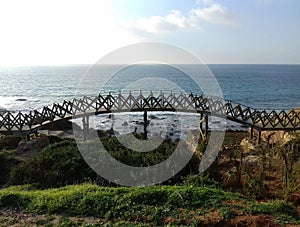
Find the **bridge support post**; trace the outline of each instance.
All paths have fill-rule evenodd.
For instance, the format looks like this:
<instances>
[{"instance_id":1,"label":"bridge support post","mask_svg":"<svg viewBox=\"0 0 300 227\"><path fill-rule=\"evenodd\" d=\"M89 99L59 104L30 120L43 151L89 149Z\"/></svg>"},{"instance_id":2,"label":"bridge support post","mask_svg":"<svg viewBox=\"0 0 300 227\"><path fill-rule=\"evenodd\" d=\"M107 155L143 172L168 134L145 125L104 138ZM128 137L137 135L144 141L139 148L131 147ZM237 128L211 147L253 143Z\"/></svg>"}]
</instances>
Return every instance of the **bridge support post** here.
<instances>
[{"instance_id":1,"label":"bridge support post","mask_svg":"<svg viewBox=\"0 0 300 227\"><path fill-rule=\"evenodd\" d=\"M12 135L11 129L11 125L10 112L7 117L8 119L8 125L7 130L8 128L9 135Z\"/></svg>"},{"instance_id":2,"label":"bridge support post","mask_svg":"<svg viewBox=\"0 0 300 227\"><path fill-rule=\"evenodd\" d=\"M258 133L258 144L262 143L261 142L261 130L259 130Z\"/></svg>"},{"instance_id":3,"label":"bridge support post","mask_svg":"<svg viewBox=\"0 0 300 227\"><path fill-rule=\"evenodd\" d=\"M208 116L206 113L205 118L205 132L206 138L208 135L208 128L209 130L208 121Z\"/></svg>"},{"instance_id":4,"label":"bridge support post","mask_svg":"<svg viewBox=\"0 0 300 227\"><path fill-rule=\"evenodd\" d=\"M203 113L201 113L200 120L200 130L203 131Z\"/></svg>"},{"instance_id":5,"label":"bridge support post","mask_svg":"<svg viewBox=\"0 0 300 227\"><path fill-rule=\"evenodd\" d=\"M206 119L205 120L204 116L202 112L200 116L199 126L201 139L205 139L206 135L206 132L204 135L203 130L203 123Z\"/></svg>"},{"instance_id":6,"label":"bridge support post","mask_svg":"<svg viewBox=\"0 0 300 227\"><path fill-rule=\"evenodd\" d=\"M86 131L88 137L89 135L89 116L86 116Z\"/></svg>"},{"instance_id":7,"label":"bridge support post","mask_svg":"<svg viewBox=\"0 0 300 227\"><path fill-rule=\"evenodd\" d=\"M83 131L84 141L86 141L88 136L89 126L89 117L87 116L83 116L82 120L83 126Z\"/></svg>"},{"instance_id":8,"label":"bridge support post","mask_svg":"<svg viewBox=\"0 0 300 227\"><path fill-rule=\"evenodd\" d=\"M144 111L144 135L143 136L146 141L147 138L147 111Z\"/></svg>"},{"instance_id":9,"label":"bridge support post","mask_svg":"<svg viewBox=\"0 0 300 227\"><path fill-rule=\"evenodd\" d=\"M83 134L84 141L86 141L86 128L85 130L86 127L85 116L83 116L82 120Z\"/></svg>"},{"instance_id":10,"label":"bridge support post","mask_svg":"<svg viewBox=\"0 0 300 227\"><path fill-rule=\"evenodd\" d=\"M251 126L250 139L253 139L254 128L255 127Z\"/></svg>"}]
</instances>

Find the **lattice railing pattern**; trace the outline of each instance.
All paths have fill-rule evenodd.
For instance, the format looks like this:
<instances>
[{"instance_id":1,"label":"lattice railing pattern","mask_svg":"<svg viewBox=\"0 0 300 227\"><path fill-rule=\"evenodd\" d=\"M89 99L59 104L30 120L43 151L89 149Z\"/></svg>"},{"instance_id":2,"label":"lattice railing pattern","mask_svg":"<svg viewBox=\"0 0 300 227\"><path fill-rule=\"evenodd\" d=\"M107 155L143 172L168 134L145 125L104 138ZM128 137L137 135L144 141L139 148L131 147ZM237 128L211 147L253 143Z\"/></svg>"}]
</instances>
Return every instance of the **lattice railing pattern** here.
<instances>
[{"instance_id":1,"label":"lattice railing pattern","mask_svg":"<svg viewBox=\"0 0 300 227\"><path fill-rule=\"evenodd\" d=\"M79 117L85 115L91 115L114 112L147 111L167 111L190 112L194 112L223 117L235 122L261 130L300 130L300 113L294 110L277 112L275 110L268 112L265 110L260 111L228 100L224 100L220 98L212 97L206 97L202 95L188 94L168 92L153 92L137 92L100 94L94 97L89 97L85 96L81 98L76 98L71 101L64 101L61 103L55 103L49 106L46 106L40 110L36 110L25 113L20 112L16 113L7 112L0 114L0 131L4 132L25 131L33 129L52 122L74 117Z\"/></svg>"}]
</instances>

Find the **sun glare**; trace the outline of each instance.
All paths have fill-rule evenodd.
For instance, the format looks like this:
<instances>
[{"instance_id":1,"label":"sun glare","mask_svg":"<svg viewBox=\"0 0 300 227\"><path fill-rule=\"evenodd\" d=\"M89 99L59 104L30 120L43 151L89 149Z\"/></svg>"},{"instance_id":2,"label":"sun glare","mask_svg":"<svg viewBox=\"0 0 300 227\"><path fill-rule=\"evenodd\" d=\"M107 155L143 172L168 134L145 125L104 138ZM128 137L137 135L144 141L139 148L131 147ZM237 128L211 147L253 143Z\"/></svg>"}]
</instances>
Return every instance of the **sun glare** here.
<instances>
[{"instance_id":1,"label":"sun glare","mask_svg":"<svg viewBox=\"0 0 300 227\"><path fill-rule=\"evenodd\" d=\"M91 63L95 62L105 54L119 47L130 43L135 42L135 38L123 29L121 29L115 19L117 16L114 6L114 1L98 1L94 0L86 1L69 0L65 1L60 1L56 0L46 1L31 0L25 1L14 0L12 1L0 1L0 26L1 30L0 43L0 66L56 64Z\"/></svg>"}]
</instances>

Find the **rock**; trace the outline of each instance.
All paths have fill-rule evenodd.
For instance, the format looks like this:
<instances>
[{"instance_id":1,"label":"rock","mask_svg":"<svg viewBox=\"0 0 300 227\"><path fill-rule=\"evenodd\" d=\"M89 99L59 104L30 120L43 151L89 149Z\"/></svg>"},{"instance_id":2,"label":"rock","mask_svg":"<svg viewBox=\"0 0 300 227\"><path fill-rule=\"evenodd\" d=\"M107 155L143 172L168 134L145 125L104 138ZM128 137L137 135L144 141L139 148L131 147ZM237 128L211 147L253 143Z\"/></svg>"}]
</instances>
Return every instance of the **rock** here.
<instances>
[{"instance_id":1,"label":"rock","mask_svg":"<svg viewBox=\"0 0 300 227\"><path fill-rule=\"evenodd\" d=\"M285 131L263 131L261 134L261 139L271 145L272 144L279 144L284 145L293 139L294 137L293 135Z\"/></svg>"},{"instance_id":2,"label":"rock","mask_svg":"<svg viewBox=\"0 0 300 227\"><path fill-rule=\"evenodd\" d=\"M254 145L248 138L243 138L240 144L240 145L242 148L244 152L249 152L255 150L255 146Z\"/></svg>"},{"instance_id":3,"label":"rock","mask_svg":"<svg viewBox=\"0 0 300 227\"><path fill-rule=\"evenodd\" d=\"M43 135L40 135L34 138L30 137L32 138L29 140L24 139L19 142L17 150L21 153L28 152L28 151L37 153L39 152L45 147L49 145L49 140L47 136Z\"/></svg>"},{"instance_id":4,"label":"rock","mask_svg":"<svg viewBox=\"0 0 300 227\"><path fill-rule=\"evenodd\" d=\"M158 117L154 115L150 115L149 118L149 119L153 120L151 119L158 119Z\"/></svg>"},{"instance_id":5,"label":"rock","mask_svg":"<svg viewBox=\"0 0 300 227\"><path fill-rule=\"evenodd\" d=\"M258 168L261 164L261 157L254 155L249 155L245 157L244 157L243 161L243 165L245 169L252 170L254 170Z\"/></svg>"},{"instance_id":6,"label":"rock","mask_svg":"<svg viewBox=\"0 0 300 227\"><path fill-rule=\"evenodd\" d=\"M24 98L18 98L20 99L16 99L16 101L24 102L28 100Z\"/></svg>"}]
</instances>

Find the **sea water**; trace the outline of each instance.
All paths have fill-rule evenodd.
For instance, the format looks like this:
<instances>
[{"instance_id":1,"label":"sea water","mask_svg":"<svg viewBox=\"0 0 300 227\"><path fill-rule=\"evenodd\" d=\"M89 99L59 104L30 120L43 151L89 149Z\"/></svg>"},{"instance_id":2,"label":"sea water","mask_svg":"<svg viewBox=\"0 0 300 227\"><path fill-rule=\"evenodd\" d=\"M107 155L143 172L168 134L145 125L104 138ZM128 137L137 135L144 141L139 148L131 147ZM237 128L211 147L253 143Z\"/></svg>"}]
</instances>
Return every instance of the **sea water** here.
<instances>
[{"instance_id":1,"label":"sea water","mask_svg":"<svg viewBox=\"0 0 300 227\"><path fill-rule=\"evenodd\" d=\"M192 64L179 67L172 67L164 65L138 65L125 67L120 71L116 71L121 66L107 66L97 70L89 65L67 65L65 66L40 66L0 68L0 112L10 111L14 112L38 109L56 102L61 102L65 100L70 100L81 95L96 95L100 92L117 92L121 90L173 90L177 91L181 89L187 93L193 92L199 95L202 91L196 83L178 69L188 67L190 72L197 69ZM275 109L279 111L283 109L288 110L300 106L300 65L208 65L209 70L216 80L221 89L224 98L260 110L264 109L269 110ZM132 131L143 119L142 113L131 113L129 121L128 114L121 114L113 121L107 115L99 116L95 127L99 129L106 129L114 126L115 130L121 131L129 127ZM153 112L149 127L160 126L160 122L170 125L174 124L176 116L172 113L165 113ZM217 119L210 119L210 127L218 128L222 123ZM239 125L229 122L228 128L241 129ZM183 125L188 125L189 119L199 117L195 115L186 117ZM206 86L207 82L205 75L200 82L200 86ZM110 80L106 81L109 76Z\"/></svg>"}]
</instances>

